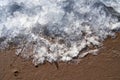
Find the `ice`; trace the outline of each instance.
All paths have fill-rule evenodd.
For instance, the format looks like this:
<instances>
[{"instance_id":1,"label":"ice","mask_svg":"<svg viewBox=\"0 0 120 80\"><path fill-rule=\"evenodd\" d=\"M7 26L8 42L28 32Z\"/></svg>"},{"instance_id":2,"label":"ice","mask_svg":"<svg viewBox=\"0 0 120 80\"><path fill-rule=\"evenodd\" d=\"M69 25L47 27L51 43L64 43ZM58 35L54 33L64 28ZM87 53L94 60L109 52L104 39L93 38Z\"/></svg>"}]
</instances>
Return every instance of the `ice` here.
<instances>
[{"instance_id":1,"label":"ice","mask_svg":"<svg viewBox=\"0 0 120 80\"><path fill-rule=\"evenodd\" d=\"M102 43L103 40L107 38L107 36L113 36L114 32L113 31L117 30L117 32L120 28L120 1L118 0L45 0L13 0L0 0L0 50L5 49L12 45L10 43L15 44L16 48L17 46L16 53L18 55L20 55L25 58L29 58L33 59L33 62L35 65L46 62L44 61L52 62L50 63L57 61L71 61L74 57L83 56L83 57L89 53L93 53L99 51L98 47L100 47ZM88 48L89 50L91 45L97 49L94 51L90 51L84 49ZM81 54L83 50L86 50L85 54Z\"/></svg>"},{"instance_id":2,"label":"ice","mask_svg":"<svg viewBox=\"0 0 120 80\"><path fill-rule=\"evenodd\" d=\"M90 50L84 53L81 53L79 56L79 58L82 58L89 54L97 55L97 52L100 50L98 49L93 49L95 50Z\"/></svg>"}]
</instances>

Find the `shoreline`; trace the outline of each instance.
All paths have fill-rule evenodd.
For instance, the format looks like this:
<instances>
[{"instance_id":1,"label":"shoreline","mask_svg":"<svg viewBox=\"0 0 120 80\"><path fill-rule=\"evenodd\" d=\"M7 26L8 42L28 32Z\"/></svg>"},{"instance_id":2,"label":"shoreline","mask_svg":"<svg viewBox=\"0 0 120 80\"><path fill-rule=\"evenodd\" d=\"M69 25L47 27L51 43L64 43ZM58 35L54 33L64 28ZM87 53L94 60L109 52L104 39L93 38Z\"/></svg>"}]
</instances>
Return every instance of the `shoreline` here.
<instances>
[{"instance_id":1,"label":"shoreline","mask_svg":"<svg viewBox=\"0 0 120 80\"><path fill-rule=\"evenodd\" d=\"M58 64L59 68L57 69L55 64L46 63L42 65L40 65L36 67L31 63L33 62L20 58L22 57L18 57L14 64L12 66L10 65L17 56L16 55L14 52L14 50L7 50L4 52L0 52L0 80L120 80L120 60L120 33L117 33L116 38L114 39L108 38L104 41L103 42L103 48L100 50L98 55L96 56L92 55L88 55L79 62L81 63L77 64L73 63L69 64L61 62Z\"/></svg>"}]
</instances>

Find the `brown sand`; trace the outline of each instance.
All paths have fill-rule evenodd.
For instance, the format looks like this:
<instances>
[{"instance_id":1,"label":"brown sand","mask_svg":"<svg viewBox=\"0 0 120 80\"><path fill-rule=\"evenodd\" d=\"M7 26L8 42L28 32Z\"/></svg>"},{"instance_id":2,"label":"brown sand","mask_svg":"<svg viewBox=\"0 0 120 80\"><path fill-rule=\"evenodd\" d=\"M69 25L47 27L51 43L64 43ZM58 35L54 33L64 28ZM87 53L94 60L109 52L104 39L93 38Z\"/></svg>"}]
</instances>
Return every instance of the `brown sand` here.
<instances>
[{"instance_id":1,"label":"brown sand","mask_svg":"<svg viewBox=\"0 0 120 80\"><path fill-rule=\"evenodd\" d=\"M46 63L46 64L36 67L30 62L32 61L28 61L19 57L18 58L14 63L13 65L10 65L14 60L17 56L14 54L14 50L9 50L2 52L0 52L0 80L120 80L120 34L117 34L117 35L116 39L113 39L109 38L103 42L104 44L104 48L100 50L100 54L96 56L90 55L86 56L79 64L75 64L59 63L59 68L57 69L55 65L55 64Z\"/></svg>"}]
</instances>

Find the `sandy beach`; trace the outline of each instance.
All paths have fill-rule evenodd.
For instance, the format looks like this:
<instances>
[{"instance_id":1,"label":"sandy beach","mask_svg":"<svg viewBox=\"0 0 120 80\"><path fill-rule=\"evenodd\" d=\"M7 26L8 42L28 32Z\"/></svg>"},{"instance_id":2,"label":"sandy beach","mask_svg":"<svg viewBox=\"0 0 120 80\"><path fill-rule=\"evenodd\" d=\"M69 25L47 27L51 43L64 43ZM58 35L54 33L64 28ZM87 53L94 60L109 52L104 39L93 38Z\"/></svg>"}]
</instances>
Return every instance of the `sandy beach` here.
<instances>
[{"instance_id":1,"label":"sandy beach","mask_svg":"<svg viewBox=\"0 0 120 80\"><path fill-rule=\"evenodd\" d=\"M100 50L98 55L97 56L89 55L82 59L79 64L71 63L72 64L64 63L58 63L58 69L57 69L55 64L46 63L42 65L35 67L30 60L26 60L22 58L15 55L14 50L9 49L11 50L1 51L0 54L0 80L120 80L120 33L118 33L115 39L109 38L106 39L103 43L104 47ZM13 63L14 59L16 61Z\"/></svg>"}]
</instances>

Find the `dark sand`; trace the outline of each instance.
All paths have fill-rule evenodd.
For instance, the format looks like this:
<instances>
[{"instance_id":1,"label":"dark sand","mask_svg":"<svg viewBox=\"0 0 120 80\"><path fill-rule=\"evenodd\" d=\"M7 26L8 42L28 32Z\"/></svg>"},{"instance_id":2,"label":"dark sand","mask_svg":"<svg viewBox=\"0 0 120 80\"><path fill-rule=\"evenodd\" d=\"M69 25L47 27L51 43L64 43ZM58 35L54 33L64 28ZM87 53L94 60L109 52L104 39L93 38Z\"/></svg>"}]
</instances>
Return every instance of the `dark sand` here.
<instances>
[{"instance_id":1,"label":"dark sand","mask_svg":"<svg viewBox=\"0 0 120 80\"><path fill-rule=\"evenodd\" d=\"M1 52L0 53L0 80L120 80L120 34L117 34L117 37L114 39L109 38L107 39L103 42L104 46L104 48L100 50L99 55L95 56L91 55L86 56L85 58L81 60L79 64L75 64L59 63L59 68L57 69L55 65L56 64L53 64L47 63L43 65L38 65L40 66L36 67L31 63L32 62L27 60L20 58L22 57L18 57L14 54L14 50L8 50ZM16 58L17 58L16 61L12 64L14 65L10 65L15 59Z\"/></svg>"}]
</instances>

